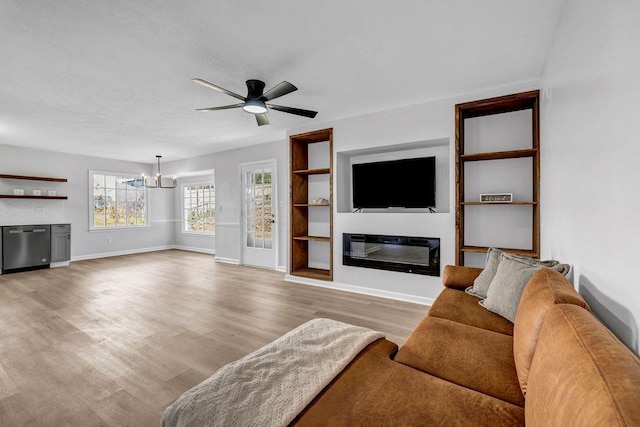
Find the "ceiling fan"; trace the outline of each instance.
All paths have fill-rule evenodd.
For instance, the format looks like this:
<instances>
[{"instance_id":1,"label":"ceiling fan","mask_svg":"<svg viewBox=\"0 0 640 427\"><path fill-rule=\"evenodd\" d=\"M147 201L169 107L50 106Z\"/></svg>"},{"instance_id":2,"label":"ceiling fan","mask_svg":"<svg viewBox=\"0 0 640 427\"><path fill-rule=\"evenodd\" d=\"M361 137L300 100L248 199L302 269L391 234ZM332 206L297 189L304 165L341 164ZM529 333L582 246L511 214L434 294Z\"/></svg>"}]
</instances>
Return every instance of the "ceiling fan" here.
<instances>
[{"instance_id":1,"label":"ceiling fan","mask_svg":"<svg viewBox=\"0 0 640 427\"><path fill-rule=\"evenodd\" d=\"M258 126L268 125L269 121L266 112L270 109L311 118L315 117L318 112L308 110L272 104L268 102L297 90L297 87L287 81L283 81L264 93L265 84L263 81L252 79L246 81L247 89L247 96L245 97L213 84L198 78L193 78L192 81L204 86L226 94L244 102L230 105L215 107L196 109L203 112L237 108L241 108L245 111L255 115Z\"/></svg>"}]
</instances>

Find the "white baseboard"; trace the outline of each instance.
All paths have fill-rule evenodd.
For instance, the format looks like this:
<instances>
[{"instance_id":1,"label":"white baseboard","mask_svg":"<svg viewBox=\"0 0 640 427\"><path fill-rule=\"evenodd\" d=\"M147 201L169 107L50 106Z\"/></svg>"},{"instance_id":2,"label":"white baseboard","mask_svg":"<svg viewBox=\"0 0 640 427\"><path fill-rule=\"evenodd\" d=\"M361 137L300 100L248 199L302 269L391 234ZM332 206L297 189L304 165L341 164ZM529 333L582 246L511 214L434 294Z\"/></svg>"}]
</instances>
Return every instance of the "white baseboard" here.
<instances>
[{"instance_id":1,"label":"white baseboard","mask_svg":"<svg viewBox=\"0 0 640 427\"><path fill-rule=\"evenodd\" d=\"M240 263L239 259L235 259L229 258L219 257L217 256L213 259L217 262L226 263L230 264L239 265Z\"/></svg>"},{"instance_id":2,"label":"white baseboard","mask_svg":"<svg viewBox=\"0 0 640 427\"><path fill-rule=\"evenodd\" d=\"M215 255L215 250L211 249L202 248L186 246L178 245L173 245L173 249L181 250L186 251L202 253Z\"/></svg>"},{"instance_id":3,"label":"white baseboard","mask_svg":"<svg viewBox=\"0 0 640 427\"><path fill-rule=\"evenodd\" d=\"M203 253L208 254L215 255L215 251L210 249L205 249L201 248L177 245L167 245L163 246L147 248L143 248L131 250L110 252L94 254L75 256L71 258L71 261L77 261L109 257L151 252L174 249L179 250ZM56 267L66 266L64 265L56 265Z\"/></svg>"},{"instance_id":4,"label":"white baseboard","mask_svg":"<svg viewBox=\"0 0 640 427\"><path fill-rule=\"evenodd\" d=\"M334 282L329 282L295 276L287 274L284 280L287 281L307 285L320 287L339 290L355 293L373 296L419 304L429 306L433 305L434 299L432 298L422 297L414 295L376 289L345 284Z\"/></svg>"},{"instance_id":5,"label":"white baseboard","mask_svg":"<svg viewBox=\"0 0 640 427\"><path fill-rule=\"evenodd\" d=\"M131 250L120 251L92 254L76 256L72 257L70 261L77 261L109 257L135 254L142 253L152 252L164 250L174 249L174 245L168 245L164 246L155 247L147 248L143 248Z\"/></svg>"},{"instance_id":6,"label":"white baseboard","mask_svg":"<svg viewBox=\"0 0 640 427\"><path fill-rule=\"evenodd\" d=\"M54 268L63 267L69 266L70 262L71 261L62 261L60 262L51 262L50 264L50 268Z\"/></svg>"},{"instance_id":7,"label":"white baseboard","mask_svg":"<svg viewBox=\"0 0 640 427\"><path fill-rule=\"evenodd\" d=\"M287 271L287 267L285 266L278 266L276 269L276 271L282 272L286 273Z\"/></svg>"}]
</instances>

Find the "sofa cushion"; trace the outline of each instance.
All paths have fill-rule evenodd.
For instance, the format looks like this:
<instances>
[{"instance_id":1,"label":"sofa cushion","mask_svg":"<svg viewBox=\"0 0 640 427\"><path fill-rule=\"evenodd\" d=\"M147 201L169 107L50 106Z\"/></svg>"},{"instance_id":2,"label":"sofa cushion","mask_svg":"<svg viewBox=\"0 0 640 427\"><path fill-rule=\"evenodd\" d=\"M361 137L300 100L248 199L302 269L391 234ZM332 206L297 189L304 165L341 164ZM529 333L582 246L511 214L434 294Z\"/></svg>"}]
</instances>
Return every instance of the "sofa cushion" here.
<instances>
[{"instance_id":1,"label":"sofa cushion","mask_svg":"<svg viewBox=\"0 0 640 427\"><path fill-rule=\"evenodd\" d=\"M516 313L521 296L526 284L529 280L541 267L531 265L530 263L521 261L516 259L512 259L502 255L501 260L487 293L487 298L479 303L488 310L508 319L509 321L514 322Z\"/></svg>"},{"instance_id":2,"label":"sofa cushion","mask_svg":"<svg viewBox=\"0 0 640 427\"><path fill-rule=\"evenodd\" d=\"M502 317L485 309L478 304L478 298L463 291L445 288L441 292L434 302L427 315L447 319L461 323L509 335L513 335L513 323Z\"/></svg>"},{"instance_id":3,"label":"sofa cushion","mask_svg":"<svg viewBox=\"0 0 640 427\"><path fill-rule=\"evenodd\" d=\"M358 425L375 426L462 425L512 426L524 425L524 409L514 405L427 374L389 359L397 348L394 344L383 339L370 345L338 376L314 400L291 424L297 426L354 426Z\"/></svg>"},{"instance_id":4,"label":"sofa cushion","mask_svg":"<svg viewBox=\"0 0 640 427\"><path fill-rule=\"evenodd\" d=\"M529 257L520 256L504 252L495 248L489 248L487 254L486 262L484 270L478 276L474 281L473 286L466 289L466 291L480 298L486 298L491 284L501 261L503 255L510 259L527 263L533 266L544 267L552 267L564 274L568 273L570 267L566 264L561 264L555 260L540 260Z\"/></svg>"},{"instance_id":5,"label":"sofa cushion","mask_svg":"<svg viewBox=\"0 0 640 427\"><path fill-rule=\"evenodd\" d=\"M546 315L550 308L557 304L575 304L589 311L588 304L563 275L554 270L545 268L535 274L526 286L522 295L514 323L514 357L521 389L525 396L527 391L527 382L532 360L540 331Z\"/></svg>"},{"instance_id":6,"label":"sofa cushion","mask_svg":"<svg viewBox=\"0 0 640 427\"><path fill-rule=\"evenodd\" d=\"M549 309L542 327L531 366L525 408L527 426L571 425L580 426L640 426L640 360L627 348L587 310L572 304L558 304Z\"/></svg>"},{"instance_id":7,"label":"sofa cushion","mask_svg":"<svg viewBox=\"0 0 640 427\"><path fill-rule=\"evenodd\" d=\"M398 352L394 360L400 363L463 386L520 406L524 406L524 397L520 389L513 356L513 340L511 336L427 315L418 325Z\"/></svg>"}]
</instances>

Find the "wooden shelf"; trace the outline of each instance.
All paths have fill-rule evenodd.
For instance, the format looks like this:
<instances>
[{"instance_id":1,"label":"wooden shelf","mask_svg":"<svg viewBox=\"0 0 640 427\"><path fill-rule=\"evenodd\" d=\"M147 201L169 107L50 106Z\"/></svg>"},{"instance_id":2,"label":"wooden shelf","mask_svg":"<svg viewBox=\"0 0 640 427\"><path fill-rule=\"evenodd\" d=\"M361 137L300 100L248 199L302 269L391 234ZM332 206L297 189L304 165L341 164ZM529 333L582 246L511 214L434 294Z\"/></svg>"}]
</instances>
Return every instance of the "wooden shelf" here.
<instances>
[{"instance_id":1,"label":"wooden shelf","mask_svg":"<svg viewBox=\"0 0 640 427\"><path fill-rule=\"evenodd\" d=\"M1 195L0 193L0 198L15 199L39 199L60 200L66 200L69 198L66 196L44 196L22 195Z\"/></svg>"},{"instance_id":2,"label":"wooden shelf","mask_svg":"<svg viewBox=\"0 0 640 427\"><path fill-rule=\"evenodd\" d=\"M311 241L330 242L330 237L320 236L294 236L293 238L294 240L309 241Z\"/></svg>"},{"instance_id":3,"label":"wooden shelf","mask_svg":"<svg viewBox=\"0 0 640 427\"><path fill-rule=\"evenodd\" d=\"M523 201L519 202L463 202L460 204L467 206L488 205L537 205L537 202L531 201Z\"/></svg>"},{"instance_id":4,"label":"wooden shelf","mask_svg":"<svg viewBox=\"0 0 640 427\"><path fill-rule=\"evenodd\" d=\"M327 207L331 206L331 205L327 203L325 204L295 204L292 206L299 207Z\"/></svg>"},{"instance_id":5,"label":"wooden shelf","mask_svg":"<svg viewBox=\"0 0 640 427\"><path fill-rule=\"evenodd\" d=\"M330 168L321 168L317 169L313 169L297 170L293 171L294 174L303 175L310 175L329 174L330 172Z\"/></svg>"},{"instance_id":6,"label":"wooden shelf","mask_svg":"<svg viewBox=\"0 0 640 427\"><path fill-rule=\"evenodd\" d=\"M38 181L57 182L66 182L69 181L65 178L40 177L34 176L13 175L8 174L0 174L0 179L5 179L28 180Z\"/></svg>"},{"instance_id":7,"label":"wooden shelf","mask_svg":"<svg viewBox=\"0 0 640 427\"><path fill-rule=\"evenodd\" d=\"M293 271L292 270L291 275L303 277L320 280L331 280L331 272L330 270L311 268L305 268Z\"/></svg>"},{"instance_id":8,"label":"wooden shelf","mask_svg":"<svg viewBox=\"0 0 640 427\"><path fill-rule=\"evenodd\" d=\"M459 157L462 162L474 161L493 160L507 159L511 159L529 157L534 157L538 153L538 149L523 149L521 150L516 150L493 152L489 152L469 154L464 154Z\"/></svg>"},{"instance_id":9,"label":"wooden shelf","mask_svg":"<svg viewBox=\"0 0 640 427\"><path fill-rule=\"evenodd\" d=\"M511 253L516 255L525 256L529 256L535 258L539 257L539 255L536 251L532 250L525 249L507 248L496 248L506 252ZM460 249L464 252L477 253L486 253L490 247L480 246L464 246Z\"/></svg>"},{"instance_id":10,"label":"wooden shelf","mask_svg":"<svg viewBox=\"0 0 640 427\"><path fill-rule=\"evenodd\" d=\"M528 109L536 109L538 106L539 90L524 92L510 95L502 96L476 101L472 101L456 105L460 110L464 110L464 114L465 118L471 118L504 113Z\"/></svg>"}]
</instances>

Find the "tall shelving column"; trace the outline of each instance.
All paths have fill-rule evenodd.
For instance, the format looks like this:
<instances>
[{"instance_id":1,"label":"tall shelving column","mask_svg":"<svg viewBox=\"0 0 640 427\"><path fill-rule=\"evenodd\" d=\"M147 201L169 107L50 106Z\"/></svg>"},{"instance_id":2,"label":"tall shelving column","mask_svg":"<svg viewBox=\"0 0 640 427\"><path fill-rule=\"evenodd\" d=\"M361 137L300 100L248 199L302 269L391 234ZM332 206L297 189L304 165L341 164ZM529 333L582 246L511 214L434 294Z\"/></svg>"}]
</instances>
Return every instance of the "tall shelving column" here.
<instances>
[{"instance_id":1,"label":"tall shelving column","mask_svg":"<svg viewBox=\"0 0 640 427\"><path fill-rule=\"evenodd\" d=\"M464 103L456 105L456 144L455 151L456 167L456 265L478 265L477 263L465 262L465 254L484 254L492 246L516 254L538 258L540 254L540 191L539 90ZM514 187L513 202L479 202L478 193L507 192ZM501 141L482 140L485 134L503 136Z\"/></svg>"},{"instance_id":2,"label":"tall shelving column","mask_svg":"<svg viewBox=\"0 0 640 427\"><path fill-rule=\"evenodd\" d=\"M333 280L333 193L333 149L332 128L290 136L290 205L291 209L290 218L290 274L308 278L329 281ZM328 265L318 266L310 258L313 252L311 248L314 244L328 249L323 257ZM324 191L326 196L310 192L310 179L319 178L321 187L325 180ZM318 232L310 222L310 217L321 216L326 223L325 229ZM320 165L316 164L316 158L310 151L318 154L316 148L323 149L326 144L326 148L319 157L327 163ZM314 196L326 198L326 202L321 203L313 202ZM312 182L314 188L318 183Z\"/></svg>"}]
</instances>

